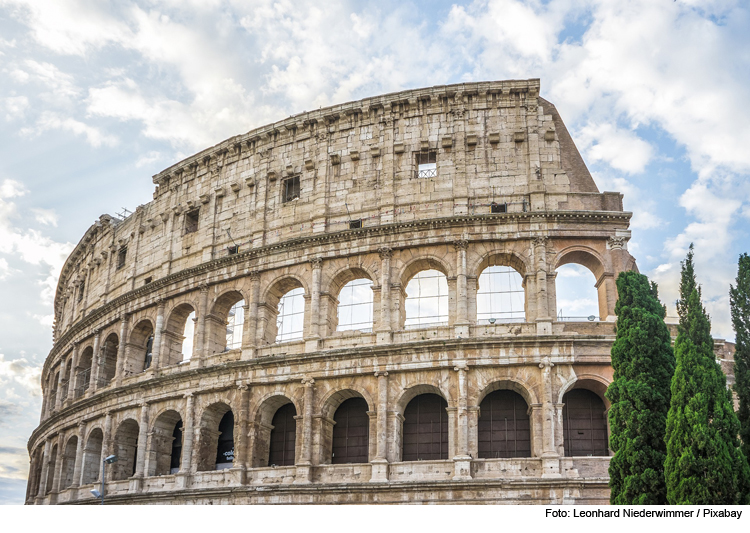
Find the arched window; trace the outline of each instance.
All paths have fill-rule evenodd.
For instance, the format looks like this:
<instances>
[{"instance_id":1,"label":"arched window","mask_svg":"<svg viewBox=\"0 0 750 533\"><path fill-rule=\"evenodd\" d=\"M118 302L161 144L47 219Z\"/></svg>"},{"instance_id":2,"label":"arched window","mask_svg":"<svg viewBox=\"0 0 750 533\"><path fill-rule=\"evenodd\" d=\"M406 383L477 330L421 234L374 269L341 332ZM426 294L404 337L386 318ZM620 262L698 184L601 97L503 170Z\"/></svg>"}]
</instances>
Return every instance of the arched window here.
<instances>
[{"instance_id":1,"label":"arched window","mask_svg":"<svg viewBox=\"0 0 750 533\"><path fill-rule=\"evenodd\" d=\"M144 361L144 370L148 369L151 365L153 356L153 342L154 338L153 334L148 337L146 344L145 354Z\"/></svg>"},{"instance_id":2,"label":"arched window","mask_svg":"<svg viewBox=\"0 0 750 533\"><path fill-rule=\"evenodd\" d=\"M448 459L448 415L446 411L447 403L445 399L436 394L422 394L411 400L404 411L403 434L403 446L402 461L435 460Z\"/></svg>"},{"instance_id":3,"label":"arched window","mask_svg":"<svg viewBox=\"0 0 750 533\"><path fill-rule=\"evenodd\" d=\"M240 348L242 344L244 317L244 308L245 302L244 300L240 300L231 307L228 313L226 332L226 350L230 350Z\"/></svg>"},{"instance_id":4,"label":"arched window","mask_svg":"<svg viewBox=\"0 0 750 533\"><path fill-rule=\"evenodd\" d=\"M117 365L119 338L115 333L111 333L106 339L102 348L103 356L103 365L100 371L101 377L102 375L100 386L106 385L108 383L114 378L116 371Z\"/></svg>"},{"instance_id":5,"label":"arched window","mask_svg":"<svg viewBox=\"0 0 750 533\"><path fill-rule=\"evenodd\" d=\"M169 410L160 414L153 424L147 475L152 476L165 475L179 471L182 445L182 421L179 413L173 410Z\"/></svg>"},{"instance_id":6,"label":"arched window","mask_svg":"<svg viewBox=\"0 0 750 533\"><path fill-rule=\"evenodd\" d=\"M132 477L135 473L137 462L137 455L139 428L138 423L132 419L128 419L121 423L116 432L114 446L117 462L113 463L112 476L112 480L124 480Z\"/></svg>"},{"instance_id":7,"label":"arched window","mask_svg":"<svg viewBox=\"0 0 750 533\"><path fill-rule=\"evenodd\" d=\"M408 283L406 289L405 311L406 315L405 328L410 329L443 325L448 324L448 306L449 302L447 278L444 274L436 270L424 270L416 274Z\"/></svg>"},{"instance_id":8,"label":"arched window","mask_svg":"<svg viewBox=\"0 0 750 533\"><path fill-rule=\"evenodd\" d=\"M46 495L52 491L54 476L57 469L57 461L58 447L56 443L51 450L50 459L48 468L47 479L45 490Z\"/></svg>"},{"instance_id":9,"label":"arched window","mask_svg":"<svg viewBox=\"0 0 750 533\"><path fill-rule=\"evenodd\" d=\"M507 390L497 390L485 396L480 405L480 414L478 422L478 458L502 458L531 457L530 434L530 424L527 404L521 395L513 391Z\"/></svg>"},{"instance_id":10,"label":"arched window","mask_svg":"<svg viewBox=\"0 0 750 533\"><path fill-rule=\"evenodd\" d=\"M565 456L609 456L607 426L604 403L598 395L586 389L573 389L565 394L563 398L563 415L564 449Z\"/></svg>"},{"instance_id":11,"label":"arched window","mask_svg":"<svg viewBox=\"0 0 750 533\"><path fill-rule=\"evenodd\" d=\"M295 418L296 414L296 410L293 404L289 403L280 407L273 416L272 423L273 428L270 433L269 454L268 466L290 466L295 464L296 424Z\"/></svg>"},{"instance_id":12,"label":"arched window","mask_svg":"<svg viewBox=\"0 0 750 533\"><path fill-rule=\"evenodd\" d=\"M78 442L78 436L72 436L67 441L64 452L63 459L62 477L60 487L61 489L65 489L69 487L73 484L73 478Z\"/></svg>"},{"instance_id":13,"label":"arched window","mask_svg":"<svg viewBox=\"0 0 750 533\"><path fill-rule=\"evenodd\" d=\"M277 324L277 335L275 341L279 343L302 339L303 337L304 315L304 289L299 287L289 291L282 296L277 307L278 312L276 326Z\"/></svg>"},{"instance_id":14,"label":"arched window","mask_svg":"<svg viewBox=\"0 0 750 533\"><path fill-rule=\"evenodd\" d=\"M604 271L591 255L583 252L571 252L562 259L566 262L556 269L555 281L556 313L558 321L571 321L575 322L590 321L596 321L607 318L599 315L601 310L606 316L606 303L602 310L600 304L602 296L606 302L604 283L596 288L596 276L592 268L597 271Z\"/></svg>"},{"instance_id":15,"label":"arched window","mask_svg":"<svg viewBox=\"0 0 750 533\"><path fill-rule=\"evenodd\" d=\"M341 290L339 294L338 317L338 322L337 331L353 330L368 331L372 331L373 321L373 294L372 290L373 282L365 278L349 281Z\"/></svg>"},{"instance_id":16,"label":"arched window","mask_svg":"<svg viewBox=\"0 0 750 533\"><path fill-rule=\"evenodd\" d=\"M231 468L234 462L234 417L232 411L228 411L222 418L219 424L219 432L216 459L216 464L215 469L219 470Z\"/></svg>"},{"instance_id":17,"label":"arched window","mask_svg":"<svg viewBox=\"0 0 750 533\"><path fill-rule=\"evenodd\" d=\"M191 311L185 320L183 332L183 340L181 346L181 351L182 361L188 361L191 359L193 352L194 334L196 314L195 311Z\"/></svg>"},{"instance_id":18,"label":"arched window","mask_svg":"<svg viewBox=\"0 0 750 533\"><path fill-rule=\"evenodd\" d=\"M91 375L91 369L93 358L93 348L90 346L84 349L79 359L75 384L75 390L74 394L76 398L82 397L90 385Z\"/></svg>"},{"instance_id":19,"label":"arched window","mask_svg":"<svg viewBox=\"0 0 750 533\"><path fill-rule=\"evenodd\" d=\"M95 483L99 478L101 467L101 460L103 436L101 429L95 428L89 434L84 450L82 468L82 485Z\"/></svg>"},{"instance_id":20,"label":"arched window","mask_svg":"<svg viewBox=\"0 0 750 533\"><path fill-rule=\"evenodd\" d=\"M478 279L477 304L477 324L520 322L525 322L525 294L522 277L517 271L510 267L504 266L491 266L484 269Z\"/></svg>"},{"instance_id":21,"label":"arched window","mask_svg":"<svg viewBox=\"0 0 750 533\"><path fill-rule=\"evenodd\" d=\"M367 414L368 406L366 401L362 398L350 398L342 403L336 411L333 418L335 423L333 428L332 447L332 464L356 463L368 463L369 435L369 418Z\"/></svg>"}]
</instances>

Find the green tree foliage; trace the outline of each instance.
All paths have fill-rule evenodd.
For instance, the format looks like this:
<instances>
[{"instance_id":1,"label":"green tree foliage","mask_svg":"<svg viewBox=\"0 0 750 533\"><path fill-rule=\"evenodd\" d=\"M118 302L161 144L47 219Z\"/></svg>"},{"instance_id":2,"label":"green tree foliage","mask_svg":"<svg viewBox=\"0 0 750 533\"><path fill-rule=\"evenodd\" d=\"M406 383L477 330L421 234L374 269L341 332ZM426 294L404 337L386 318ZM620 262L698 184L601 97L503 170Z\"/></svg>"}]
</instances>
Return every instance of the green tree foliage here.
<instances>
[{"instance_id":1,"label":"green tree foliage","mask_svg":"<svg viewBox=\"0 0 750 533\"><path fill-rule=\"evenodd\" d=\"M664 470L666 447L664 437L670 401L670 384L675 368L675 363L669 331L664 321L665 307L659 302L656 284L650 284L647 277L635 272L622 272L617 279L618 299L615 309L617 315L616 338L610 353L615 377L605 394L612 404L609 411L610 431L610 447L615 453L609 467L611 495L610 503L623 505L666 504L667 498Z\"/></svg>"},{"instance_id":2,"label":"green tree foliage","mask_svg":"<svg viewBox=\"0 0 750 533\"><path fill-rule=\"evenodd\" d=\"M682 264L682 276L680 284L680 299L677 305L680 321L675 347L676 369L671 385L671 403L667 421L667 454L665 469L668 503L697 505L746 504L750 498L749 488L750 470L741 449L738 435L739 423L731 402L731 393L726 387L726 379L715 359L709 319L702 305L693 267L693 249L692 244L686 259Z\"/></svg>"},{"instance_id":3,"label":"green tree foliage","mask_svg":"<svg viewBox=\"0 0 750 533\"><path fill-rule=\"evenodd\" d=\"M743 444L742 448L746 458L750 461L750 256L743 254L739 257L736 287L730 286L730 300L732 321L736 335L736 343L734 371L735 375L735 382L734 389L739 399L739 406L738 417L740 424L740 434Z\"/></svg>"}]
</instances>

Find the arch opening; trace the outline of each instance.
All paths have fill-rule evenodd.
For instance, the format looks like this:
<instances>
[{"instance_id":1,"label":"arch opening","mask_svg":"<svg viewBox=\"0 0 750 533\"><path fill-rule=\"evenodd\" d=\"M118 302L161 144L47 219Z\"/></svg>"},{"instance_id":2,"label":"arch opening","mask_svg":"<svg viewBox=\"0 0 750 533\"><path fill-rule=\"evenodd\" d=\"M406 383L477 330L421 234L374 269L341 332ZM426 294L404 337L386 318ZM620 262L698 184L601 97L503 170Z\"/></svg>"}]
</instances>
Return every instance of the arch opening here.
<instances>
[{"instance_id":1,"label":"arch opening","mask_svg":"<svg viewBox=\"0 0 750 533\"><path fill-rule=\"evenodd\" d=\"M304 319L304 310L305 306L304 297L304 290L301 286L286 292L280 299L277 307L276 328L277 332L275 342L280 343L303 339Z\"/></svg>"},{"instance_id":2,"label":"arch opening","mask_svg":"<svg viewBox=\"0 0 750 533\"><path fill-rule=\"evenodd\" d=\"M100 478L100 464L102 452L103 434L101 429L95 428L90 432L84 448L82 466L82 484L84 485L97 482Z\"/></svg>"},{"instance_id":3,"label":"arch opening","mask_svg":"<svg viewBox=\"0 0 750 533\"><path fill-rule=\"evenodd\" d=\"M48 494L52 491L55 473L57 469L57 463L58 447L56 443L51 449L51 451L48 465L47 480L45 489L45 493Z\"/></svg>"},{"instance_id":4,"label":"arch opening","mask_svg":"<svg viewBox=\"0 0 750 533\"><path fill-rule=\"evenodd\" d=\"M432 269L419 271L409 281L406 287L406 298L404 304L405 316L404 329L415 329L448 325L449 318L449 302L447 276L440 271Z\"/></svg>"},{"instance_id":5,"label":"arch opening","mask_svg":"<svg viewBox=\"0 0 750 533\"><path fill-rule=\"evenodd\" d=\"M137 455L138 447L139 425L134 419L125 419L119 426L115 434L114 445L115 455L117 455L117 462L112 464L112 480L124 480L132 477L135 473L138 459Z\"/></svg>"},{"instance_id":6,"label":"arch opening","mask_svg":"<svg viewBox=\"0 0 750 533\"><path fill-rule=\"evenodd\" d=\"M565 393L563 397L563 430L564 452L566 457L585 456L609 456L608 435L605 406L601 398L595 393L587 389L575 388Z\"/></svg>"},{"instance_id":7,"label":"arch opening","mask_svg":"<svg viewBox=\"0 0 750 533\"><path fill-rule=\"evenodd\" d=\"M91 381L91 371L93 360L93 348L89 346L83 350L79 358L78 365L76 369L76 381L74 394L75 398L81 398L89 388Z\"/></svg>"},{"instance_id":8,"label":"arch opening","mask_svg":"<svg viewBox=\"0 0 750 533\"><path fill-rule=\"evenodd\" d=\"M234 460L234 428L235 420L232 410L227 404L217 403L208 407L202 416L199 428L200 435L198 452L198 471L204 471L219 470L232 468Z\"/></svg>"},{"instance_id":9,"label":"arch opening","mask_svg":"<svg viewBox=\"0 0 750 533\"><path fill-rule=\"evenodd\" d=\"M295 464L296 440L296 409L292 403L287 403L277 409L271 422L272 429L270 430L269 441L268 465L273 466L290 466Z\"/></svg>"},{"instance_id":10,"label":"arch opening","mask_svg":"<svg viewBox=\"0 0 750 533\"><path fill-rule=\"evenodd\" d=\"M218 298L207 318L207 330L208 354L220 353L230 350L241 348L244 324L245 302L243 295L237 291L231 291Z\"/></svg>"},{"instance_id":11,"label":"arch opening","mask_svg":"<svg viewBox=\"0 0 750 533\"><path fill-rule=\"evenodd\" d=\"M365 278L358 278L347 283L342 287L338 297L339 302L337 308L337 331L343 331L354 330L366 332L371 332L373 327L373 311L374 301L372 288L374 283L369 279Z\"/></svg>"},{"instance_id":12,"label":"arch opening","mask_svg":"<svg viewBox=\"0 0 750 533\"><path fill-rule=\"evenodd\" d=\"M427 393L416 396L408 404L404 410L402 454L402 461L439 460L448 459L448 422L447 403L445 399L436 394Z\"/></svg>"},{"instance_id":13,"label":"arch opening","mask_svg":"<svg viewBox=\"0 0 750 533\"><path fill-rule=\"evenodd\" d=\"M195 310L191 304L183 303L174 308L166 322L166 326L163 331L161 354L162 360L161 365L167 366L189 361L193 355L196 315Z\"/></svg>"},{"instance_id":14,"label":"arch opening","mask_svg":"<svg viewBox=\"0 0 750 533\"><path fill-rule=\"evenodd\" d=\"M478 422L478 458L500 458L531 457L530 421L528 411L528 405L522 396L513 390L497 390L486 395L480 405L480 414Z\"/></svg>"},{"instance_id":15,"label":"arch opening","mask_svg":"<svg viewBox=\"0 0 750 533\"><path fill-rule=\"evenodd\" d=\"M61 489L65 489L69 487L73 484L73 480L76 456L77 452L78 440L78 436L73 436L68 439L66 444L63 456L62 477L60 487Z\"/></svg>"},{"instance_id":16,"label":"arch opening","mask_svg":"<svg viewBox=\"0 0 750 533\"><path fill-rule=\"evenodd\" d=\"M525 305L525 290L522 275L513 268L508 266L489 266L483 270L478 279L477 304L477 324L484 324L526 322Z\"/></svg>"},{"instance_id":17,"label":"arch opening","mask_svg":"<svg viewBox=\"0 0 750 533\"><path fill-rule=\"evenodd\" d=\"M131 375L142 372L150 367L152 359L152 355L154 332L152 324L149 320L141 320L133 329L128 339L127 346L127 353L124 366L125 375Z\"/></svg>"},{"instance_id":18,"label":"arch opening","mask_svg":"<svg viewBox=\"0 0 750 533\"><path fill-rule=\"evenodd\" d=\"M367 402L362 397L356 397L345 400L341 403L334 414L333 419L334 423L332 435L332 464L363 463L368 462L369 450L369 419Z\"/></svg>"},{"instance_id":19,"label":"arch opening","mask_svg":"<svg viewBox=\"0 0 750 533\"><path fill-rule=\"evenodd\" d=\"M173 474L179 471L182 447L182 418L176 411L170 410L160 414L154 422L147 475L154 476Z\"/></svg>"},{"instance_id":20,"label":"arch opening","mask_svg":"<svg viewBox=\"0 0 750 533\"><path fill-rule=\"evenodd\" d=\"M102 386L110 382L115 376L117 365L119 342L119 338L117 334L111 333L106 339L102 347L102 361L100 371L101 379L99 385Z\"/></svg>"}]
</instances>

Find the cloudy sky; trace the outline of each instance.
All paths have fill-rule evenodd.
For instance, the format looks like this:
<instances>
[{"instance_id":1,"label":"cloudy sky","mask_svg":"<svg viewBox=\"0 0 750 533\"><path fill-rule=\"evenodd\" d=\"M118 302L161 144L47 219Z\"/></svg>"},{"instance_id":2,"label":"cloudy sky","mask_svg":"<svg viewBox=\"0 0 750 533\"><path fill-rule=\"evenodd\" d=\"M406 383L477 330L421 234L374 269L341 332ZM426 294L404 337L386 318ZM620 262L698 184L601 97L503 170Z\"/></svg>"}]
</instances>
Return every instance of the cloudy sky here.
<instances>
[{"instance_id":1,"label":"cloudy sky","mask_svg":"<svg viewBox=\"0 0 750 533\"><path fill-rule=\"evenodd\" d=\"M56 279L66 255L99 215L133 208L152 199L152 175L191 154L229 137L302 111L397 90L469 81L541 77L542 96L556 104L602 190L623 191L626 209L633 211L631 249L641 270L659 282L662 298L673 310L680 262L690 241L695 243L697 271L716 336L733 338L729 320L727 288L736 273L737 255L750 249L750 10L743 0L489 0L463 3L394 1L356 2L265 0L118 0L0 0L0 395L0 502L22 502L28 463L25 442L38 421L40 401L39 369L51 346L52 302ZM584 295L560 295L566 313L587 315Z\"/></svg>"}]
</instances>

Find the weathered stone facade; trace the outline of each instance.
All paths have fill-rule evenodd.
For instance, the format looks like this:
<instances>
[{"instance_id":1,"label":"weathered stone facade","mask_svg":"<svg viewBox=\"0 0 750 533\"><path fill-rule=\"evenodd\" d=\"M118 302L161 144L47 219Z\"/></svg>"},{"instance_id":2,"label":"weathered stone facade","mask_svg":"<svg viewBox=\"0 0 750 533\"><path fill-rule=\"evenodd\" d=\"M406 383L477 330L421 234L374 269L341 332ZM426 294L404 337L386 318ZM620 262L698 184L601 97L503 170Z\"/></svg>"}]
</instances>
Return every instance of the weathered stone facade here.
<instances>
[{"instance_id":1,"label":"weathered stone facade","mask_svg":"<svg viewBox=\"0 0 750 533\"><path fill-rule=\"evenodd\" d=\"M40 424L29 440L31 467L27 503L92 503L103 456L118 454L119 462L107 467L107 499L114 503L387 503L393 502L606 503L608 456L566 456L564 399L569 390L591 390L607 408L604 392L612 376L609 354L614 335L615 276L636 266L627 249L629 219L619 193L599 192L553 105L539 97L538 79L434 87L386 95L298 115L220 143L155 175L155 198L122 221L104 214L87 232L64 266L56 293L54 344L43 370L44 402ZM515 391L525 402L530 434L530 457L479 458L481 402L497 389ZM403 461L405 409L422 394L436 394L447 403L447 455L437 460ZM526 319L517 323L477 323L477 279L488 266L510 266L523 277ZM601 321L565 322L556 320L555 271L567 262L585 265L595 275ZM406 329L406 284L422 270L437 270L448 278L448 323ZM338 406L352 397L366 400L368 462L333 464L334 420ZM371 331L337 331L338 294L349 281L361 278L372 280L374 317ZM268 466L274 414L289 403L294 406L294 464ZM285 292L304 288L304 329L300 340L276 343L278 303ZM218 425L232 411L234 458L231 468L216 470ZM238 301L245 303L241 346L227 350L225 338L229 310ZM185 320L195 312L192 358L185 361L181 350ZM434 154L435 172L424 178L418 173L419 154ZM181 446L176 467L172 447L181 430Z\"/></svg>"}]
</instances>

